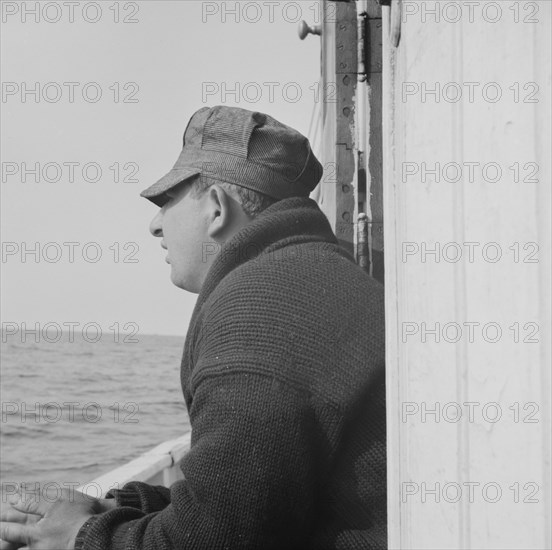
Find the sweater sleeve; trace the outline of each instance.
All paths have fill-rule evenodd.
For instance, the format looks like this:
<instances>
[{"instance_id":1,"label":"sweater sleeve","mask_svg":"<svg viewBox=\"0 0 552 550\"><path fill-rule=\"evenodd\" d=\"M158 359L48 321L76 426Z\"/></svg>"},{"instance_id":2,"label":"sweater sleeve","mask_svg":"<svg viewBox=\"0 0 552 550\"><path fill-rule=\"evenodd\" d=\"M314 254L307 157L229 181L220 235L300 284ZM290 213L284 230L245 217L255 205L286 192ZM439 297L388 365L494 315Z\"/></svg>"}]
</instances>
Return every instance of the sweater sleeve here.
<instances>
[{"instance_id":1,"label":"sweater sleeve","mask_svg":"<svg viewBox=\"0 0 552 550\"><path fill-rule=\"evenodd\" d=\"M116 502L118 506L128 506L140 509L146 514L164 509L170 502L170 490L162 486L152 486L145 483L133 481L124 485L122 489L112 489L106 494L106 498L115 498Z\"/></svg>"},{"instance_id":2,"label":"sweater sleeve","mask_svg":"<svg viewBox=\"0 0 552 550\"><path fill-rule=\"evenodd\" d=\"M191 449L181 464L185 479L171 486L171 501L162 512L147 514L132 508L120 508L102 515L83 527L79 535L84 550L193 549L229 548L236 549L287 549L303 547L311 529L314 515L316 462L323 460L324 450L318 443L319 433L308 399L297 391L260 371L254 358L242 361L242 367L229 369L219 363L200 370L202 374L195 382L190 417L193 428Z\"/></svg>"}]
</instances>

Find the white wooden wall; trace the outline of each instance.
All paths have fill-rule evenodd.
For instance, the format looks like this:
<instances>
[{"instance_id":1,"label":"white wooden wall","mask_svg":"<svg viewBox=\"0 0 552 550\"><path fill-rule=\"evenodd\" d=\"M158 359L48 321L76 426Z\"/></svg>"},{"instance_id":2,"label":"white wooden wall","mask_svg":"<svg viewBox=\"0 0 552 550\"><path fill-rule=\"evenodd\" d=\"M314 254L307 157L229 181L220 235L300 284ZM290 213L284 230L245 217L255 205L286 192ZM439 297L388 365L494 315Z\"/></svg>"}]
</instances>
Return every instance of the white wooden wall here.
<instances>
[{"instance_id":1,"label":"white wooden wall","mask_svg":"<svg viewBox=\"0 0 552 550\"><path fill-rule=\"evenodd\" d=\"M552 548L550 529L550 331L551 77L551 2L498 2L503 14L494 24L497 9L480 0L471 22L466 1L454 2L463 13L459 22L436 21L426 10L435 8L436 1L403 2L400 44L396 48L389 40L391 9L384 6L384 223L387 308L389 548L414 549L469 549ZM437 163L497 163L504 173L497 183L491 165L485 176L476 166L473 182L465 166L457 183L452 169L439 182L434 175L415 173L403 179L406 162L412 171L425 162L429 169ZM435 83L456 83L465 91L462 100L456 102L419 93L403 96L405 82L410 90L435 87ZM439 242L450 258L422 253L423 247L434 248ZM423 322L428 330L449 324L437 343L432 333L422 334ZM492 102L497 85L482 90L485 83L495 83L502 89L502 99ZM520 182L514 183L512 165L521 163ZM473 104L467 96L466 82L475 82ZM535 89L538 84L537 103L524 102ZM503 330L500 340L491 344L497 325ZM534 166L526 163L538 164L537 184L530 179ZM455 326L457 322L464 331L456 344ZM445 16L451 21L458 13L453 6ZM454 100L455 85L447 87L448 99ZM471 339L465 322L476 323ZM520 101L514 97L515 83L520 83ZM497 245L503 257L493 264ZM440 407L440 419L428 412ZM519 343L514 332L515 323L519 323ZM469 245L474 249L473 261L468 257ZM459 248L464 255L453 263ZM493 422L499 409L502 417ZM520 21L514 20L519 7ZM514 255L519 242L519 258Z\"/></svg>"}]
</instances>

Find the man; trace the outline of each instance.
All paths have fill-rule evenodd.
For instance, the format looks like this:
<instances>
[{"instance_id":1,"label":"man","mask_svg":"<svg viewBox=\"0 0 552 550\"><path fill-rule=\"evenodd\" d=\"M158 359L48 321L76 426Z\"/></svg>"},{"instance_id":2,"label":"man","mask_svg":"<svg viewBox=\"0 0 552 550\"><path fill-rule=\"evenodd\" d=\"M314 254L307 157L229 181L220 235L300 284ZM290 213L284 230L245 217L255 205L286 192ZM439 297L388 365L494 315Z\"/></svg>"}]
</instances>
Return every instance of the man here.
<instances>
[{"instance_id":1,"label":"man","mask_svg":"<svg viewBox=\"0 0 552 550\"><path fill-rule=\"evenodd\" d=\"M151 223L151 231L167 250L173 284L199 295L188 330L181 368L182 387L192 428L192 446L181 465L185 478L168 489L134 481L93 504L80 496L74 503L66 495L55 503L16 501L0 536L15 544L27 542L30 548L74 548L87 550L240 549L380 549L386 547L386 504L383 291L339 246L326 217L309 196L323 173L304 136L266 115L231 107L200 108L192 117L185 132L183 150L172 171L141 194L162 208ZM42 521L24 524L30 512Z\"/></svg>"}]
</instances>

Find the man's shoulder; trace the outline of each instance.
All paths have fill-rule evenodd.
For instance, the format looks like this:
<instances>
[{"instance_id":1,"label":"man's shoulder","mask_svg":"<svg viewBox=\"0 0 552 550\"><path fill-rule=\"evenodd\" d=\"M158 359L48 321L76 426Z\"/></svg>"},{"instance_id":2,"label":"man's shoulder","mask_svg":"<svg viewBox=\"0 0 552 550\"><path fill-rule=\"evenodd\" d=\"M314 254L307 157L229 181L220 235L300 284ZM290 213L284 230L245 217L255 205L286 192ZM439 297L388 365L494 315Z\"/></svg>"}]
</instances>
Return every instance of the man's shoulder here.
<instances>
[{"instance_id":1,"label":"man's shoulder","mask_svg":"<svg viewBox=\"0 0 552 550\"><path fill-rule=\"evenodd\" d=\"M299 243L269 250L236 267L221 280L204 304L204 314L208 315L255 318L256 322L271 322L275 317L282 319L289 315L315 315L321 319L356 318L367 315L383 324L384 304L383 285L371 277L335 244L321 241Z\"/></svg>"},{"instance_id":2,"label":"man's shoulder","mask_svg":"<svg viewBox=\"0 0 552 550\"><path fill-rule=\"evenodd\" d=\"M331 265L308 260L304 248L296 258L258 257L235 268L224 277L204 302L194 333L194 346L197 363L196 381L207 372L222 374L242 373L249 364L257 374L261 372L281 380L291 380L295 388L302 388L331 401L347 402L347 396L354 393L359 384L366 386L384 366L384 315L382 286L349 259L327 247L325 253L339 256ZM337 391L331 381L340 378L341 390ZM343 395L337 400L336 392Z\"/></svg>"}]
</instances>

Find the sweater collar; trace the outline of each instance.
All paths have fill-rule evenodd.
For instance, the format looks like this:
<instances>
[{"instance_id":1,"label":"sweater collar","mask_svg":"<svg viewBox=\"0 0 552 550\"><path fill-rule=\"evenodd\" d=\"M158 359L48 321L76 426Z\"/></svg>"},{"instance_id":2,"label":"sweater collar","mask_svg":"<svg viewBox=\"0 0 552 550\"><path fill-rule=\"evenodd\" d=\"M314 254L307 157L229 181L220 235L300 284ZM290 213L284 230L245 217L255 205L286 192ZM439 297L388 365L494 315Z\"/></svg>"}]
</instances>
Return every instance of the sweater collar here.
<instances>
[{"instance_id":1,"label":"sweater collar","mask_svg":"<svg viewBox=\"0 0 552 550\"><path fill-rule=\"evenodd\" d=\"M272 249L296 242L320 241L338 244L337 239L332 230L328 220L314 200L303 197L293 197L278 201L266 209L245 226L228 241L222 245L217 257L208 272L198 297L194 312L194 316L222 279L236 267L255 258L268 249Z\"/></svg>"}]
</instances>

